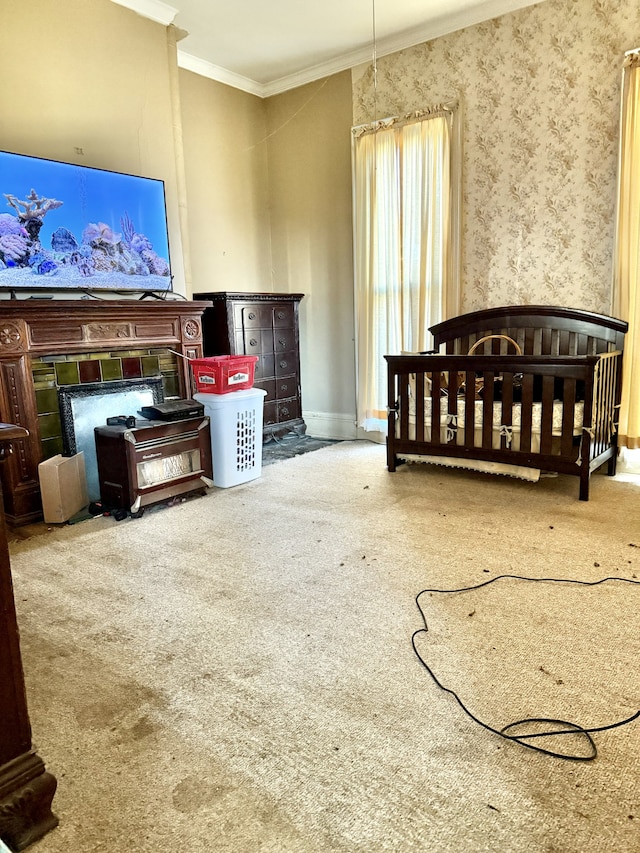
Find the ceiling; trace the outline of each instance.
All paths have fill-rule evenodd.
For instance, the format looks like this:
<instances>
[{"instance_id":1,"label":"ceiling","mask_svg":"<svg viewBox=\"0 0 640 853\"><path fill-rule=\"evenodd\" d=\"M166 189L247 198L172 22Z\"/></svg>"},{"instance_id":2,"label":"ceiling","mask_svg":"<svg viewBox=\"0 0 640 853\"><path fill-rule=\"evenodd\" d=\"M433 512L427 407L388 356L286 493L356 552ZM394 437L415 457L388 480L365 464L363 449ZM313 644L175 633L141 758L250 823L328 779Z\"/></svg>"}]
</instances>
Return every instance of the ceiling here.
<instances>
[{"instance_id":1,"label":"ceiling","mask_svg":"<svg viewBox=\"0 0 640 853\"><path fill-rule=\"evenodd\" d=\"M180 67L262 97L270 96L371 60L374 53L379 57L536 3L542 0L320 0L173 0L173 6L157 0L112 0L116 3L167 26L173 24L185 34L178 43L178 60Z\"/></svg>"}]
</instances>

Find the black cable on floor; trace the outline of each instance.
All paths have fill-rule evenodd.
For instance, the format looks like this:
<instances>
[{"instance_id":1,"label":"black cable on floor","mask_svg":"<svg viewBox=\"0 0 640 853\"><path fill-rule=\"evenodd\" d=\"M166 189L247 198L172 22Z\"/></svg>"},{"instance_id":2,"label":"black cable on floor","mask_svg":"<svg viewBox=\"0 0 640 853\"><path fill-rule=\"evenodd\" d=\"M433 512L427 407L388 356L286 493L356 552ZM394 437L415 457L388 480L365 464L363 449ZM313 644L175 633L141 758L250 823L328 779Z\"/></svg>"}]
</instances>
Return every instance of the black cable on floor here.
<instances>
[{"instance_id":1,"label":"black cable on floor","mask_svg":"<svg viewBox=\"0 0 640 853\"><path fill-rule=\"evenodd\" d=\"M424 610L420 602L421 596L428 594L450 594L473 591L503 579L509 579L533 582L550 582L588 586L595 586L608 582L623 582L640 586L640 581L615 577L608 577L595 581L586 581L571 579L547 578L535 578L506 574L497 576L479 584L457 589L423 589L417 594L415 599L424 623L424 628L416 630L412 636L412 645L417 658L440 689L452 695L467 716L486 730L540 753L563 759L581 761L591 761L597 757L597 749L591 734L629 724L640 717L640 709L628 718L612 723L596 727L587 728L571 722L547 718L530 718L519 720L497 729L479 719L467 708L454 690L443 685L417 649L415 640L418 635L428 633L428 626ZM567 735L584 737L589 747L589 752L584 755L560 752L542 747L532 742L537 738L548 737L561 737ZM523 728L528 724L544 724L547 729L533 733L515 733L518 726Z\"/></svg>"}]
</instances>

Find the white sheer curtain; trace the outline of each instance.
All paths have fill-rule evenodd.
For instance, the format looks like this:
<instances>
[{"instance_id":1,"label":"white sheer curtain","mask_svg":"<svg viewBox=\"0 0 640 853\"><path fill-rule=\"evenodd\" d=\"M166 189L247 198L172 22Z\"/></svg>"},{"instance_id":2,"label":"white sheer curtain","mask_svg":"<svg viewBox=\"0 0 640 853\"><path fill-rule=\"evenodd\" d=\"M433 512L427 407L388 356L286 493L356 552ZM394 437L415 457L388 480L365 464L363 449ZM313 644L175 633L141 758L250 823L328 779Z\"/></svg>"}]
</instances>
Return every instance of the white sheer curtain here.
<instances>
[{"instance_id":1,"label":"white sheer curtain","mask_svg":"<svg viewBox=\"0 0 640 853\"><path fill-rule=\"evenodd\" d=\"M430 347L428 327L458 312L458 271L459 169L457 152L458 114L454 104L400 118L390 119L353 129L355 278L357 377L357 423L364 429L386 433L387 402L385 354L424 350Z\"/></svg>"},{"instance_id":2,"label":"white sheer curtain","mask_svg":"<svg viewBox=\"0 0 640 853\"><path fill-rule=\"evenodd\" d=\"M622 448L623 464L640 470L640 48L626 53L623 70L619 158L616 239L614 260L613 313L629 322L629 329L625 342L622 402L619 420L619 444Z\"/></svg>"}]
</instances>

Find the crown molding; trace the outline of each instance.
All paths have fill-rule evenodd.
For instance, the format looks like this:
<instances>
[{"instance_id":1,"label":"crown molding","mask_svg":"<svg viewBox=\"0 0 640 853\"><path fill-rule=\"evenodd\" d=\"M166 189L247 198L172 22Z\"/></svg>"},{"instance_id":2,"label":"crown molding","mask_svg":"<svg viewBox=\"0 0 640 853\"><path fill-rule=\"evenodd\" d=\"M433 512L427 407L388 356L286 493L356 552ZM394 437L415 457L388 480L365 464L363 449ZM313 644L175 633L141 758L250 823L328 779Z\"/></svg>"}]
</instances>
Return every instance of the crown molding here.
<instances>
[{"instance_id":1,"label":"crown molding","mask_svg":"<svg viewBox=\"0 0 640 853\"><path fill-rule=\"evenodd\" d=\"M143 16L163 25L168 26L172 23L179 10L159 0L111 0L116 4L127 8Z\"/></svg>"},{"instance_id":2,"label":"crown molding","mask_svg":"<svg viewBox=\"0 0 640 853\"><path fill-rule=\"evenodd\" d=\"M262 98L266 97L263 85L247 78L194 56L179 48L177 52L178 67L184 69L237 89L244 91Z\"/></svg>"},{"instance_id":3,"label":"crown molding","mask_svg":"<svg viewBox=\"0 0 640 853\"><path fill-rule=\"evenodd\" d=\"M368 44L363 47L294 73L265 83L261 83L228 70L178 49L178 66L184 69L262 98L270 97L349 69L372 60L373 44ZM545 1L541 0L487 0L482 3L466 10L438 18L420 26L377 40L376 47L376 57L386 56L451 33ZM172 11L171 20L160 20L169 25L178 11L158 0L111 0L149 17L142 9L148 7L159 11L166 10L165 15Z\"/></svg>"},{"instance_id":4,"label":"crown molding","mask_svg":"<svg viewBox=\"0 0 640 853\"><path fill-rule=\"evenodd\" d=\"M405 49L518 10L530 6L537 5L546 0L486 0L486 2L469 9L454 14L443 16L428 23L376 41L376 57L389 55ZM270 82L262 85L262 97L269 97L348 69L372 60L373 44L364 47L335 58L327 62L310 67L302 71Z\"/></svg>"}]
</instances>

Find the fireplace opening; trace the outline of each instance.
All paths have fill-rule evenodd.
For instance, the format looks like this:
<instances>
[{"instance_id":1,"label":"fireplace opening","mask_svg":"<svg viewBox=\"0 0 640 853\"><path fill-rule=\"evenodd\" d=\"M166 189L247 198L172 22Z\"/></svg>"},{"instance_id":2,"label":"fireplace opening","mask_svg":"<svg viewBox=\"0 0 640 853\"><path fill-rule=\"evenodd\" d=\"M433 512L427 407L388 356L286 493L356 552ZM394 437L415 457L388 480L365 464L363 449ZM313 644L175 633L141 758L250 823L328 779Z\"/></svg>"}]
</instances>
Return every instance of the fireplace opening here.
<instances>
[{"instance_id":1,"label":"fireplace opening","mask_svg":"<svg viewBox=\"0 0 640 853\"><path fill-rule=\"evenodd\" d=\"M94 432L94 427L105 425L108 417L123 415L138 417L142 406L158 404L164 400L162 376L100 383L89 383L61 386L58 390L59 406L62 430L63 455L71 456L83 450L89 500L93 502L101 500Z\"/></svg>"},{"instance_id":2,"label":"fireplace opening","mask_svg":"<svg viewBox=\"0 0 640 853\"><path fill-rule=\"evenodd\" d=\"M58 389L64 386L156 377L162 377L164 400L177 399L181 396L180 369L176 355L169 348L142 348L135 349L49 355L32 358L32 373L40 441L43 461L64 452L58 395Z\"/></svg>"}]
</instances>

